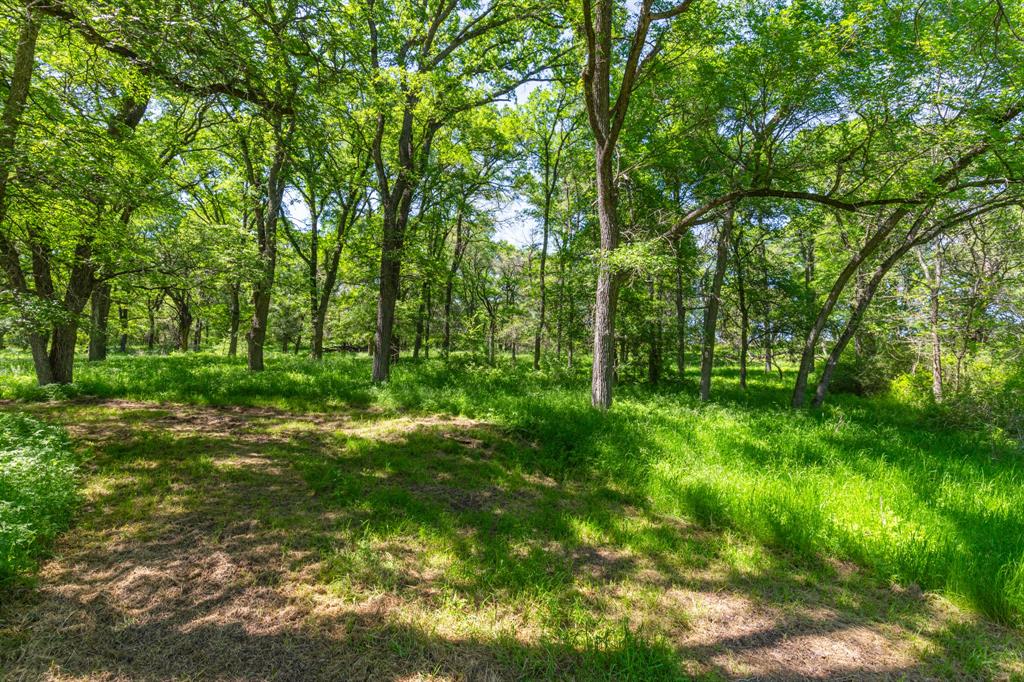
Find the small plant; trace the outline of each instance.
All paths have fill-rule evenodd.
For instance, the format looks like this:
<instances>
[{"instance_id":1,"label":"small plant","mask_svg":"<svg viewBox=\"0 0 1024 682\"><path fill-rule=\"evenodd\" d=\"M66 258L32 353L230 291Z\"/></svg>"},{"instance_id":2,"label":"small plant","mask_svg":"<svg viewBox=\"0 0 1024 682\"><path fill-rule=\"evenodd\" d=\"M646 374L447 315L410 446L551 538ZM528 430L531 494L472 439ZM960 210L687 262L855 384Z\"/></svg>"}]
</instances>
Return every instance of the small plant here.
<instances>
[{"instance_id":1,"label":"small plant","mask_svg":"<svg viewBox=\"0 0 1024 682\"><path fill-rule=\"evenodd\" d=\"M76 458L66 433L63 429L20 414L0 413L0 582L33 570L39 551L67 524L78 499L78 470Z\"/></svg>"}]
</instances>

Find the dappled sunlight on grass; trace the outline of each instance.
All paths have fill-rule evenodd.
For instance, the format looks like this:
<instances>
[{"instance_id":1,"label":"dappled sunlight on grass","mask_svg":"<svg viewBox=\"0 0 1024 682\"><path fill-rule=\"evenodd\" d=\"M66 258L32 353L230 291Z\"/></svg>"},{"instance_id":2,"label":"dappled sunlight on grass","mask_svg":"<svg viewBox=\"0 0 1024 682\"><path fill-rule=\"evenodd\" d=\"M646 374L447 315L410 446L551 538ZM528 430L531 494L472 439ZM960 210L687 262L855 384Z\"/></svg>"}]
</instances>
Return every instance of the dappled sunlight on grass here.
<instances>
[{"instance_id":1,"label":"dappled sunlight on grass","mask_svg":"<svg viewBox=\"0 0 1024 682\"><path fill-rule=\"evenodd\" d=\"M605 416L590 409L585 374L475 365L470 358L399 364L388 386L372 387L366 357L332 356L322 365L290 356L273 357L265 374L252 375L238 362L204 355L113 359L102 365L82 365L78 402L39 406L67 422L124 429L124 458L105 475L130 477L123 483L175 494L127 501L143 517L184 510L161 462L154 471L137 465L140 451L212 452L231 444L254 452L172 463L177 476L254 484L251 457L273 460L297 471L316 498L311 517L281 515L266 501L240 512L298 531L307 545L299 592L328 613L372 610L377 602L406 626L451 641L489 642L490 655L525 666L526 676L552 676L569 660L603 661L593 675L624 663L601 659L600 651L616 651L661 669L664 650L689 651L671 674L721 670L722 647L697 640L721 627L706 594L727 592L767 630L787 629L814 638L829 628L805 614L793 620L785 614L817 604L859 624L836 629L870 650L880 621L933 668L970 669L943 642L942 628L990 628L920 589L937 591L1001 620L1018 623L1024 608L1024 496L1019 449L973 432L947 430L928 412L843 395L821 412L794 412L785 407L790 386L777 376L755 377L747 393L739 390L729 369L716 378L716 401L701 405L688 385L622 386L615 409ZM995 643L983 653L963 652L990 667L1021 665L1019 653ZM232 406L182 417L190 408L140 403L91 403L85 397ZM17 378L0 381L2 396L34 397ZM151 446L136 438L153 427L165 434ZM744 654L754 661L767 636ZM847 568L849 560L872 569L868 574ZM112 481L106 481L104 496L117 500Z\"/></svg>"}]
</instances>

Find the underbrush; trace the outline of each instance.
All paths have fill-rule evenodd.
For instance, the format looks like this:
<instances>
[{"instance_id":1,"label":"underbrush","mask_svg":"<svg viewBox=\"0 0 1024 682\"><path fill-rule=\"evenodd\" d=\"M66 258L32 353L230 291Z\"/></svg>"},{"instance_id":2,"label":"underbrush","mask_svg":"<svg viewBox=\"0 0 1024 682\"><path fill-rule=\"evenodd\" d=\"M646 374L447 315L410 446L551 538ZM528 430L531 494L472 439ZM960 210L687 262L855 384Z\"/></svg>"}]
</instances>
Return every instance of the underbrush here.
<instances>
[{"instance_id":1,"label":"underbrush","mask_svg":"<svg viewBox=\"0 0 1024 682\"><path fill-rule=\"evenodd\" d=\"M793 375L751 373L747 390L740 390L734 370L721 367L715 374L713 403L700 404L690 378L653 389L640 384L620 385L614 410L604 415L590 408L587 366L571 371L550 367L534 373L525 362L491 367L470 357L399 363L386 386L372 386L366 356L334 355L321 364L291 356L270 356L266 373L250 374L242 361L200 354L191 356L115 358L101 365L79 364L77 390L86 395L222 405L253 405L312 411L375 407L397 412L457 414L497 424L530 447L509 448L502 456L525 470L539 470L553 477L611 481L627 497L660 513L687 516L710 526L730 528L813 562L836 557L872 568L878 579L938 591L1004 622L1024 623L1024 457L1017 443L989 430L941 418L931 406L901 399L897 393L871 397L833 395L822 411L791 411L787 406ZM0 384L0 397L30 397L30 366Z\"/></svg>"},{"instance_id":2,"label":"underbrush","mask_svg":"<svg viewBox=\"0 0 1024 682\"><path fill-rule=\"evenodd\" d=\"M77 460L66 433L63 429L20 414L0 412L0 583L25 575L33 569L38 555L52 538L67 525L78 498Z\"/></svg>"}]
</instances>

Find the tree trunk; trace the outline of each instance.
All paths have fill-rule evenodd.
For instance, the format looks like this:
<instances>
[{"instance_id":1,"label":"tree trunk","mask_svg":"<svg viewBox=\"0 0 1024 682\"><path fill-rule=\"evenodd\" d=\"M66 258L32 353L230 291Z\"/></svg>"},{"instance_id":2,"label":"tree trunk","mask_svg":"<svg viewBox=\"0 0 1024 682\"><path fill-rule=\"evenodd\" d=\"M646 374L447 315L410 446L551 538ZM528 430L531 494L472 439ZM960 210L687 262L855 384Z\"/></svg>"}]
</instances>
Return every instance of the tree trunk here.
<instances>
[{"instance_id":1,"label":"tree trunk","mask_svg":"<svg viewBox=\"0 0 1024 682\"><path fill-rule=\"evenodd\" d=\"M415 337L414 336L413 360L418 360L422 349L424 332L424 320L426 304L426 293L427 285L424 285L421 294L416 316Z\"/></svg>"},{"instance_id":2,"label":"tree trunk","mask_svg":"<svg viewBox=\"0 0 1024 682\"><path fill-rule=\"evenodd\" d=\"M39 29L39 24L34 14L34 3L26 2L23 7L24 12L20 27L7 95L0 121L0 259L13 289L27 294L28 289L15 246L9 241L5 231L7 212L7 189L12 170L16 163L17 149L17 134L26 104L35 65L35 53ZM38 385L52 384L55 379L48 352L46 336L38 332L29 332L28 337Z\"/></svg>"},{"instance_id":3,"label":"tree trunk","mask_svg":"<svg viewBox=\"0 0 1024 682\"><path fill-rule=\"evenodd\" d=\"M316 360L322 360L326 320L331 298L335 288L340 260L345 244L345 239L350 221L354 221L357 216L358 200L352 199L350 203L344 205L336 232L336 242L325 270L322 290L320 292L318 304L313 312L313 330L311 342L311 357Z\"/></svg>"},{"instance_id":4,"label":"tree trunk","mask_svg":"<svg viewBox=\"0 0 1024 682\"><path fill-rule=\"evenodd\" d=\"M734 244L735 263L737 279L738 306L740 315L740 345L739 362L740 366L739 383L741 389L746 390L747 386L747 366L749 343L749 311L747 306L742 253L741 236L737 235Z\"/></svg>"},{"instance_id":5,"label":"tree trunk","mask_svg":"<svg viewBox=\"0 0 1024 682\"><path fill-rule=\"evenodd\" d=\"M232 358L237 356L238 339L240 324L241 313L240 306L240 283L237 282L232 284L229 290L229 339L228 356Z\"/></svg>"},{"instance_id":6,"label":"tree trunk","mask_svg":"<svg viewBox=\"0 0 1024 682\"><path fill-rule=\"evenodd\" d=\"M120 331L119 352L123 354L127 352L129 323L129 312L128 307L124 305L119 305L118 314Z\"/></svg>"},{"instance_id":7,"label":"tree trunk","mask_svg":"<svg viewBox=\"0 0 1024 682\"><path fill-rule=\"evenodd\" d=\"M53 381L60 384L69 384L73 382L74 357L80 316L91 295L94 284L95 268L92 258L92 238L86 238L75 247L73 259L74 264L69 275L63 305L66 318L54 327L50 342L49 357Z\"/></svg>"},{"instance_id":8,"label":"tree trunk","mask_svg":"<svg viewBox=\"0 0 1024 682\"><path fill-rule=\"evenodd\" d=\"M552 193L545 179L545 194L542 227L543 232L539 268L539 316L534 340L533 357L533 370L540 370L541 349L546 318L546 267L550 228L550 209Z\"/></svg>"},{"instance_id":9,"label":"tree trunk","mask_svg":"<svg viewBox=\"0 0 1024 682\"><path fill-rule=\"evenodd\" d=\"M156 340L156 330L155 311L151 310L147 311L148 319L148 328L146 338L147 351L153 351Z\"/></svg>"},{"instance_id":10,"label":"tree trunk","mask_svg":"<svg viewBox=\"0 0 1024 682\"><path fill-rule=\"evenodd\" d=\"M55 379L53 370L49 357L47 340L43 335L37 332L29 332L28 338L38 385L43 386L54 383Z\"/></svg>"},{"instance_id":11,"label":"tree trunk","mask_svg":"<svg viewBox=\"0 0 1024 682\"><path fill-rule=\"evenodd\" d=\"M262 371L264 367L264 345L266 341L267 328L274 275L274 265L273 259L268 263L264 263L264 276L254 283L252 300L253 306L253 315L247 337L247 350L248 370L253 371Z\"/></svg>"},{"instance_id":12,"label":"tree trunk","mask_svg":"<svg viewBox=\"0 0 1024 682\"><path fill-rule=\"evenodd\" d=\"M89 332L88 361L101 361L107 358L108 327L109 313L111 305L111 288L109 283L103 283L93 288L91 299L91 316Z\"/></svg>"},{"instance_id":13,"label":"tree trunk","mask_svg":"<svg viewBox=\"0 0 1024 682\"><path fill-rule=\"evenodd\" d=\"M595 155L598 219L600 230L600 248L594 319L593 365L592 372L592 406L600 410L609 410L613 402L614 369L615 320L621 276L613 271L610 259L619 242L619 233L612 163L613 146L595 143Z\"/></svg>"},{"instance_id":14,"label":"tree trunk","mask_svg":"<svg viewBox=\"0 0 1024 682\"><path fill-rule=\"evenodd\" d=\"M282 139L280 127L276 131L273 159L269 168L266 181L265 206L261 201L255 208L257 241L260 257L260 273L253 286L253 315L247 337L247 349L248 367L249 371L262 371L264 367L264 347L266 339L271 298L276 272L278 227L286 181L286 168L288 157L288 147L295 125L294 118L290 123L288 132ZM256 187L258 183L247 145L243 144L243 151L251 184Z\"/></svg>"},{"instance_id":15,"label":"tree trunk","mask_svg":"<svg viewBox=\"0 0 1024 682\"><path fill-rule=\"evenodd\" d=\"M705 304L702 347L700 393L700 400L705 401L710 400L710 391L716 340L716 334L721 291L728 260L735 206L729 205L724 216L718 238L715 269L711 289L705 298Z\"/></svg>"},{"instance_id":16,"label":"tree trunk","mask_svg":"<svg viewBox=\"0 0 1024 682\"><path fill-rule=\"evenodd\" d=\"M388 182L381 154L380 144L384 129L383 117L378 120L378 135L374 142L374 155L380 184L383 207L383 235L381 251L379 289L372 374L372 381L377 384L387 381L389 377L396 304L399 296L403 246L418 175L417 159L413 128L415 110L419 102L418 95L407 90L398 145L399 170L392 187ZM420 158L424 164L428 158L432 137L438 128L428 124L421 146Z\"/></svg>"},{"instance_id":17,"label":"tree trunk","mask_svg":"<svg viewBox=\"0 0 1024 682\"><path fill-rule=\"evenodd\" d=\"M432 294L430 286L426 285L425 319L424 324L424 344L423 351L425 359L429 359L430 349L431 320L432 312Z\"/></svg>"},{"instance_id":18,"label":"tree trunk","mask_svg":"<svg viewBox=\"0 0 1024 682\"><path fill-rule=\"evenodd\" d=\"M654 310L649 330L648 349L648 383L655 386L660 382L662 362L662 325L660 301L660 287L656 288L652 278L648 283L649 293Z\"/></svg>"},{"instance_id":19,"label":"tree trunk","mask_svg":"<svg viewBox=\"0 0 1024 682\"><path fill-rule=\"evenodd\" d=\"M878 265L870 279L859 292L852 312L841 334L829 354L812 403L816 408L822 405L827 394L831 379L843 351L857 332L864 315L885 276L906 252L922 239L913 240L911 237L928 214L927 211L921 214L905 240L884 260Z\"/></svg>"},{"instance_id":20,"label":"tree trunk","mask_svg":"<svg viewBox=\"0 0 1024 682\"><path fill-rule=\"evenodd\" d=\"M54 383L63 384L71 384L73 380L73 368L78 326L77 320L56 325L51 336L49 358Z\"/></svg>"},{"instance_id":21,"label":"tree trunk","mask_svg":"<svg viewBox=\"0 0 1024 682\"><path fill-rule=\"evenodd\" d=\"M676 261L676 277L675 300L677 332L676 358L678 374L681 379L685 377L686 353L687 310L685 305L682 256L681 243L677 240L676 247L677 252Z\"/></svg>"},{"instance_id":22,"label":"tree trunk","mask_svg":"<svg viewBox=\"0 0 1024 682\"><path fill-rule=\"evenodd\" d=\"M943 380L941 346L939 326L939 310L942 264L942 252L936 252L935 265L930 269L920 248L917 253L929 291L929 326L931 346L931 357L932 391L935 402L940 404L943 400Z\"/></svg>"},{"instance_id":23,"label":"tree trunk","mask_svg":"<svg viewBox=\"0 0 1024 682\"><path fill-rule=\"evenodd\" d=\"M493 366L496 361L496 332L497 324L495 315L489 315L488 357L488 363Z\"/></svg>"},{"instance_id":24,"label":"tree trunk","mask_svg":"<svg viewBox=\"0 0 1024 682\"><path fill-rule=\"evenodd\" d=\"M372 381L377 383L386 382L390 375L390 360L395 317L395 310L399 292L401 261L401 236L397 227L385 225L385 232L380 267L380 283L377 312L375 339L375 352L373 360Z\"/></svg>"},{"instance_id":25,"label":"tree trunk","mask_svg":"<svg viewBox=\"0 0 1024 682\"><path fill-rule=\"evenodd\" d=\"M186 293L181 293L175 299L175 304L177 315L177 347L179 351L187 351L190 334L192 326L193 318L189 301L189 295Z\"/></svg>"},{"instance_id":26,"label":"tree trunk","mask_svg":"<svg viewBox=\"0 0 1024 682\"><path fill-rule=\"evenodd\" d=\"M463 237L463 219L461 209L456 216L456 239L452 264L447 274L445 290L443 338L443 354L446 359L451 353L451 312L453 300L453 294L454 280L460 266L465 247L465 241Z\"/></svg>"}]
</instances>

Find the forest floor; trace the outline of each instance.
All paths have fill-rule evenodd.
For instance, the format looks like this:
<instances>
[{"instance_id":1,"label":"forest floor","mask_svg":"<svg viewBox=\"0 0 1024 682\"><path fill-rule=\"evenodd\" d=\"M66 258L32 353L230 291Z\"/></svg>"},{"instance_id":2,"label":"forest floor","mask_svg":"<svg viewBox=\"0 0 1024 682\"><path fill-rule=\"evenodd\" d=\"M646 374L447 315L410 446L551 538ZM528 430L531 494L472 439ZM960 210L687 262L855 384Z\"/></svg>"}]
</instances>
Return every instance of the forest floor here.
<instances>
[{"instance_id":1,"label":"forest floor","mask_svg":"<svg viewBox=\"0 0 1024 682\"><path fill-rule=\"evenodd\" d=\"M260 407L216 407L106 399L86 399L17 406L65 427L87 452L86 500L74 527L57 543L35 582L0 601L0 677L13 680L325 679L409 680L769 678L890 679L1011 678L1024 673L1024 648L1020 634L916 587L888 586L853 565L833 560L809 560L762 545L736 532L659 514L643 499L611 483L567 476L557 480L521 465L525 442L485 421L363 408L313 414Z\"/></svg>"}]
</instances>

